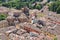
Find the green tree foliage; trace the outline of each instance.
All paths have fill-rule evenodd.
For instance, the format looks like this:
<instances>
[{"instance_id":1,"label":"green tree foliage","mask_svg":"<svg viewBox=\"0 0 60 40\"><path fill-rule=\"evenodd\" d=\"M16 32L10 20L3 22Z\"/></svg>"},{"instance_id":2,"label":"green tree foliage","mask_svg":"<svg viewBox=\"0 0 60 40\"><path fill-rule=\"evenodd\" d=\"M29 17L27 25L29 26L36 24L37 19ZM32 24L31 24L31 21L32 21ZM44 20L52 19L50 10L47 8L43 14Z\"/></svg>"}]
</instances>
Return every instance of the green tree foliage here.
<instances>
[{"instance_id":1,"label":"green tree foliage","mask_svg":"<svg viewBox=\"0 0 60 40\"><path fill-rule=\"evenodd\" d=\"M57 13L60 14L60 5L57 9Z\"/></svg>"},{"instance_id":2,"label":"green tree foliage","mask_svg":"<svg viewBox=\"0 0 60 40\"><path fill-rule=\"evenodd\" d=\"M9 7L10 8L14 7L19 3L13 2L6 2L8 3L3 3L2 6Z\"/></svg>"},{"instance_id":3,"label":"green tree foliage","mask_svg":"<svg viewBox=\"0 0 60 40\"><path fill-rule=\"evenodd\" d=\"M58 0L48 0L48 2L53 1L60 1Z\"/></svg>"},{"instance_id":4,"label":"green tree foliage","mask_svg":"<svg viewBox=\"0 0 60 40\"><path fill-rule=\"evenodd\" d=\"M41 9L41 5L36 5L35 8L31 5L37 1L37 0L12 0L14 1L10 1L6 3L2 3L2 7L3 6L10 8L13 8L20 9L25 6L29 7L30 9L34 9L33 8L35 9ZM41 0L38 0L39 1Z\"/></svg>"},{"instance_id":5,"label":"green tree foliage","mask_svg":"<svg viewBox=\"0 0 60 40\"><path fill-rule=\"evenodd\" d=\"M3 2L1 1L0 1L1 4Z\"/></svg>"},{"instance_id":6,"label":"green tree foliage","mask_svg":"<svg viewBox=\"0 0 60 40\"><path fill-rule=\"evenodd\" d=\"M7 16L3 14L0 14L0 21L2 20L6 20L5 19Z\"/></svg>"},{"instance_id":7,"label":"green tree foliage","mask_svg":"<svg viewBox=\"0 0 60 40\"><path fill-rule=\"evenodd\" d=\"M33 9L33 7L31 3L29 3L28 7L31 9Z\"/></svg>"},{"instance_id":8,"label":"green tree foliage","mask_svg":"<svg viewBox=\"0 0 60 40\"><path fill-rule=\"evenodd\" d=\"M49 5L49 10L52 11L59 13L60 13L60 1L55 1L57 2L54 2L50 4Z\"/></svg>"},{"instance_id":9,"label":"green tree foliage","mask_svg":"<svg viewBox=\"0 0 60 40\"><path fill-rule=\"evenodd\" d=\"M35 9L36 9L40 10L42 7L42 5L41 4L37 4L35 7Z\"/></svg>"}]
</instances>

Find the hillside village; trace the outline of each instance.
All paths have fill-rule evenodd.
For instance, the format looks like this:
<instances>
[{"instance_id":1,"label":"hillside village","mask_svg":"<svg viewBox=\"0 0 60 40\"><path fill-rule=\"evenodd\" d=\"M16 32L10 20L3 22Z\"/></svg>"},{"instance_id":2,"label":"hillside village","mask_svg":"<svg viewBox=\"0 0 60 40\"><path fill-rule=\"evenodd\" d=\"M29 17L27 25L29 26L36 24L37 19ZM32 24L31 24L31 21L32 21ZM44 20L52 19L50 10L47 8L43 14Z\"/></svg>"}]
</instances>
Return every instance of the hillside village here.
<instances>
[{"instance_id":1,"label":"hillside village","mask_svg":"<svg viewBox=\"0 0 60 40\"><path fill-rule=\"evenodd\" d=\"M26 6L22 8L19 10L13 8L9 8L1 6L0 7L0 14L3 14L7 16L5 19L6 20L1 20L0 23L0 40L60 40L60 14L55 13L57 12L49 11L49 10L47 5L45 5L41 10L35 9L30 9L27 7ZM41 2L42 3L45 1Z\"/></svg>"}]
</instances>

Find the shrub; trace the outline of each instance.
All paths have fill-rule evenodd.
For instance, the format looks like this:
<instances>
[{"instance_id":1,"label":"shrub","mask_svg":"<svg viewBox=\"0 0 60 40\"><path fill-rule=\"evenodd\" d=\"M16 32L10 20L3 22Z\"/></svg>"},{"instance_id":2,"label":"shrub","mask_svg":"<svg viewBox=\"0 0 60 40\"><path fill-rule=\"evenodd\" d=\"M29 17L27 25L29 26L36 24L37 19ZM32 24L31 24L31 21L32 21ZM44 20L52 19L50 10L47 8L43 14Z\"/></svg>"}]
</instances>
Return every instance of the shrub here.
<instances>
[{"instance_id":1,"label":"shrub","mask_svg":"<svg viewBox=\"0 0 60 40\"><path fill-rule=\"evenodd\" d=\"M57 38L54 38L54 40L57 40Z\"/></svg>"},{"instance_id":2,"label":"shrub","mask_svg":"<svg viewBox=\"0 0 60 40\"><path fill-rule=\"evenodd\" d=\"M4 19L8 16L4 14L0 14L0 22L2 20L6 20Z\"/></svg>"},{"instance_id":3,"label":"shrub","mask_svg":"<svg viewBox=\"0 0 60 40\"><path fill-rule=\"evenodd\" d=\"M43 7L42 6L38 4L37 4L35 8L39 10Z\"/></svg>"}]
</instances>

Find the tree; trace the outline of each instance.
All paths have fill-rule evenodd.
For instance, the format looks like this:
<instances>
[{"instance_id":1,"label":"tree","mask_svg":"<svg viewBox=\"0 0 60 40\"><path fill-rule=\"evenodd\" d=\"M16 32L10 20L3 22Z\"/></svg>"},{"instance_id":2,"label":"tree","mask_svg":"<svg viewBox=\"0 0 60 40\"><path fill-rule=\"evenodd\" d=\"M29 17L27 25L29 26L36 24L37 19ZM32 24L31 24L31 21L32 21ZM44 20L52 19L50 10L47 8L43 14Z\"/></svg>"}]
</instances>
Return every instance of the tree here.
<instances>
[{"instance_id":1,"label":"tree","mask_svg":"<svg viewBox=\"0 0 60 40\"><path fill-rule=\"evenodd\" d=\"M37 4L35 8L36 9L40 10L42 7L40 4Z\"/></svg>"},{"instance_id":2,"label":"tree","mask_svg":"<svg viewBox=\"0 0 60 40\"><path fill-rule=\"evenodd\" d=\"M31 9L33 9L33 6L30 2L28 7Z\"/></svg>"},{"instance_id":3,"label":"tree","mask_svg":"<svg viewBox=\"0 0 60 40\"><path fill-rule=\"evenodd\" d=\"M57 2L54 2L48 5L49 6L49 10L55 12L60 13L60 1L55 1Z\"/></svg>"},{"instance_id":4,"label":"tree","mask_svg":"<svg viewBox=\"0 0 60 40\"><path fill-rule=\"evenodd\" d=\"M5 19L7 16L3 14L0 14L0 21L2 20L6 20Z\"/></svg>"},{"instance_id":5,"label":"tree","mask_svg":"<svg viewBox=\"0 0 60 40\"><path fill-rule=\"evenodd\" d=\"M57 13L60 14L60 5L57 9Z\"/></svg>"},{"instance_id":6,"label":"tree","mask_svg":"<svg viewBox=\"0 0 60 40\"><path fill-rule=\"evenodd\" d=\"M41 2L44 0L39 0Z\"/></svg>"},{"instance_id":7,"label":"tree","mask_svg":"<svg viewBox=\"0 0 60 40\"><path fill-rule=\"evenodd\" d=\"M3 2L1 1L0 1L1 4Z\"/></svg>"},{"instance_id":8,"label":"tree","mask_svg":"<svg viewBox=\"0 0 60 40\"><path fill-rule=\"evenodd\" d=\"M32 4L33 4L37 1L41 1L39 0L10 0L7 2L2 3L2 7L3 6L10 8L20 9L25 6L29 7L31 9L36 9L34 8L38 9L41 9L41 5L39 4L40 5L36 5L32 6Z\"/></svg>"}]
</instances>

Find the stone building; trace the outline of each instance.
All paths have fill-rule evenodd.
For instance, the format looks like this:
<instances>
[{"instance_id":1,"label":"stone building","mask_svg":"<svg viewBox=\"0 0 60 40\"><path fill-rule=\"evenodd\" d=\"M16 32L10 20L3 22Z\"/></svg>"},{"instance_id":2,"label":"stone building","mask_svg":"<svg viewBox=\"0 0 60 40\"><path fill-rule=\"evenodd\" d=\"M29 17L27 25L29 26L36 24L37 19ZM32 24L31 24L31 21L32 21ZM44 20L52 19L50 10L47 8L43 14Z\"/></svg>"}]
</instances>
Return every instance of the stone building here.
<instances>
[{"instance_id":1,"label":"stone building","mask_svg":"<svg viewBox=\"0 0 60 40\"><path fill-rule=\"evenodd\" d=\"M15 17L11 16L9 16L5 19L7 20L9 25L11 26L15 24L14 23Z\"/></svg>"},{"instance_id":2,"label":"stone building","mask_svg":"<svg viewBox=\"0 0 60 40\"><path fill-rule=\"evenodd\" d=\"M3 33L0 33L0 40L9 40L7 36Z\"/></svg>"},{"instance_id":3,"label":"stone building","mask_svg":"<svg viewBox=\"0 0 60 40\"><path fill-rule=\"evenodd\" d=\"M6 27L10 26L8 24L8 21L4 20L2 21L0 21L0 28Z\"/></svg>"},{"instance_id":4,"label":"stone building","mask_svg":"<svg viewBox=\"0 0 60 40\"><path fill-rule=\"evenodd\" d=\"M9 9L9 8L4 7L0 7L0 14L3 14L8 15Z\"/></svg>"},{"instance_id":5,"label":"stone building","mask_svg":"<svg viewBox=\"0 0 60 40\"><path fill-rule=\"evenodd\" d=\"M21 10L11 9L10 9L8 13L9 16L13 16L15 14L19 14L19 15L23 12Z\"/></svg>"},{"instance_id":6,"label":"stone building","mask_svg":"<svg viewBox=\"0 0 60 40\"><path fill-rule=\"evenodd\" d=\"M19 22L28 22L28 17L27 19L26 15L22 14L18 17Z\"/></svg>"},{"instance_id":7,"label":"stone building","mask_svg":"<svg viewBox=\"0 0 60 40\"><path fill-rule=\"evenodd\" d=\"M22 7L22 12L27 16L29 16L29 8L28 7L24 7L23 9Z\"/></svg>"}]
</instances>

